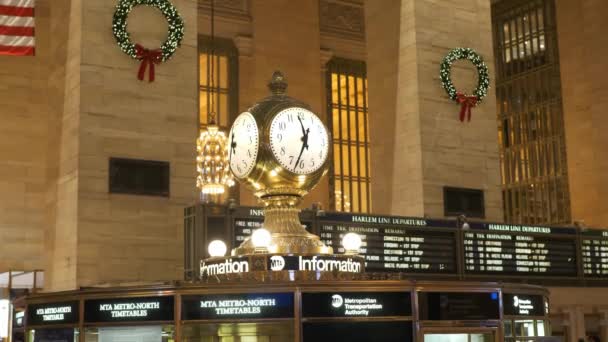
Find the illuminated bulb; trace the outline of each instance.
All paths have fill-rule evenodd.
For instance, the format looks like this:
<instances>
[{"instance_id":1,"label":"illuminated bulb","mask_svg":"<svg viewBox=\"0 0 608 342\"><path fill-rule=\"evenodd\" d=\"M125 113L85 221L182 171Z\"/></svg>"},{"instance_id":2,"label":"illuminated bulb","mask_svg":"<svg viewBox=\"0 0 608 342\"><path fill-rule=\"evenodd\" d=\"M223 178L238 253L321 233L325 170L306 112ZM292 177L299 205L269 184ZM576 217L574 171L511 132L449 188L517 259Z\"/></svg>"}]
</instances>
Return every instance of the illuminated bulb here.
<instances>
[{"instance_id":1,"label":"illuminated bulb","mask_svg":"<svg viewBox=\"0 0 608 342\"><path fill-rule=\"evenodd\" d=\"M267 229L263 228L259 228L254 231L251 236L251 241L255 248L256 252L267 252L269 247L271 243L271 238L272 240L271 234Z\"/></svg>"},{"instance_id":2,"label":"illuminated bulb","mask_svg":"<svg viewBox=\"0 0 608 342\"><path fill-rule=\"evenodd\" d=\"M357 254L362 244L362 242L361 238L358 234L350 232L344 235L342 240L342 244L345 249L345 253L348 254Z\"/></svg>"},{"instance_id":3,"label":"illuminated bulb","mask_svg":"<svg viewBox=\"0 0 608 342\"><path fill-rule=\"evenodd\" d=\"M211 257L224 257L227 251L227 247L225 243L223 241L219 240L214 240L208 244L208 252Z\"/></svg>"}]
</instances>

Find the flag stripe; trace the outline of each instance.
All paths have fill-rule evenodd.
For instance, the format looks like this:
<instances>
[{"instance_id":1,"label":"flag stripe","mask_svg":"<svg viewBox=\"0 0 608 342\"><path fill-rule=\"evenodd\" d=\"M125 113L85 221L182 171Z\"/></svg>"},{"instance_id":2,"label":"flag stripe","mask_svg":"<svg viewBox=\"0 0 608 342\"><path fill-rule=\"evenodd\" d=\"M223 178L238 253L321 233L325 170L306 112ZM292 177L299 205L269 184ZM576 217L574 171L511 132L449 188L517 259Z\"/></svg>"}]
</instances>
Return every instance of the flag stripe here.
<instances>
[{"instance_id":1,"label":"flag stripe","mask_svg":"<svg viewBox=\"0 0 608 342\"><path fill-rule=\"evenodd\" d=\"M0 0L0 55L21 56L31 56L35 55L35 23L34 12L35 0Z\"/></svg>"},{"instance_id":2,"label":"flag stripe","mask_svg":"<svg viewBox=\"0 0 608 342\"><path fill-rule=\"evenodd\" d=\"M0 6L7 6L26 7L34 7L34 0L0 0Z\"/></svg>"},{"instance_id":3,"label":"flag stripe","mask_svg":"<svg viewBox=\"0 0 608 342\"><path fill-rule=\"evenodd\" d=\"M0 24L4 26L9 26L30 27L34 27L34 18L32 17L22 17L8 16L0 15Z\"/></svg>"},{"instance_id":4,"label":"flag stripe","mask_svg":"<svg viewBox=\"0 0 608 342\"><path fill-rule=\"evenodd\" d=\"M15 36L34 36L34 28L32 27L7 26L6 26L0 25L0 35Z\"/></svg>"},{"instance_id":5,"label":"flag stripe","mask_svg":"<svg viewBox=\"0 0 608 342\"><path fill-rule=\"evenodd\" d=\"M0 55L28 55L33 56L35 52L35 48L34 47L12 46L8 46L0 45Z\"/></svg>"},{"instance_id":6,"label":"flag stripe","mask_svg":"<svg viewBox=\"0 0 608 342\"><path fill-rule=\"evenodd\" d=\"M34 15L34 8L23 7L9 6L0 6L0 15L12 16L23 17L33 17Z\"/></svg>"},{"instance_id":7,"label":"flag stripe","mask_svg":"<svg viewBox=\"0 0 608 342\"><path fill-rule=\"evenodd\" d=\"M34 46L34 37L16 36L12 36L0 35L0 45L9 46Z\"/></svg>"}]
</instances>

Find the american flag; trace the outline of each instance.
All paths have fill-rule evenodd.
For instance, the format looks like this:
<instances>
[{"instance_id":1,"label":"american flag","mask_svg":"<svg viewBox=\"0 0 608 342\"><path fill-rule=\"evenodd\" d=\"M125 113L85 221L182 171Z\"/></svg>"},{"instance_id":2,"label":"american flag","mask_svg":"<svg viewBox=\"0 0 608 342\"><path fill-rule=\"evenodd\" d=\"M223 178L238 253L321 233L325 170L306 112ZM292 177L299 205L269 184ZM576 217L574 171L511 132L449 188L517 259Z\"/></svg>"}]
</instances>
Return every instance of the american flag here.
<instances>
[{"instance_id":1,"label":"american flag","mask_svg":"<svg viewBox=\"0 0 608 342\"><path fill-rule=\"evenodd\" d=\"M35 0L0 0L0 55L28 55L33 56L35 52L34 25L34 10Z\"/></svg>"}]
</instances>

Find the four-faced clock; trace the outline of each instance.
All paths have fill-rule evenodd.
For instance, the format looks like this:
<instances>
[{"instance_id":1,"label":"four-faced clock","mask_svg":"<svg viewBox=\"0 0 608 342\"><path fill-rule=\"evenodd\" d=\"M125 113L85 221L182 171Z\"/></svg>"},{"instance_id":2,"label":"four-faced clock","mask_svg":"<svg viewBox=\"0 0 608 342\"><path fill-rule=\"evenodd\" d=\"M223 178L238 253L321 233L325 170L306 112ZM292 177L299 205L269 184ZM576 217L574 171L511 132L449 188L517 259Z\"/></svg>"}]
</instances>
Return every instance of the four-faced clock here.
<instances>
[{"instance_id":1,"label":"four-faced clock","mask_svg":"<svg viewBox=\"0 0 608 342\"><path fill-rule=\"evenodd\" d=\"M272 120L270 127L270 133L269 140L271 149L274 156L283 168L293 173L300 175L307 175L313 173L324 165L328 155L328 135L324 125L318 117L309 110L299 107L290 107L279 112Z\"/></svg>"},{"instance_id":2,"label":"four-faced clock","mask_svg":"<svg viewBox=\"0 0 608 342\"><path fill-rule=\"evenodd\" d=\"M228 139L228 143L230 167L234 175L238 178L244 178L248 176L255 165L259 146L259 137L258 128L255 119L252 114L248 112L244 112L237 117L230 131Z\"/></svg>"}]
</instances>

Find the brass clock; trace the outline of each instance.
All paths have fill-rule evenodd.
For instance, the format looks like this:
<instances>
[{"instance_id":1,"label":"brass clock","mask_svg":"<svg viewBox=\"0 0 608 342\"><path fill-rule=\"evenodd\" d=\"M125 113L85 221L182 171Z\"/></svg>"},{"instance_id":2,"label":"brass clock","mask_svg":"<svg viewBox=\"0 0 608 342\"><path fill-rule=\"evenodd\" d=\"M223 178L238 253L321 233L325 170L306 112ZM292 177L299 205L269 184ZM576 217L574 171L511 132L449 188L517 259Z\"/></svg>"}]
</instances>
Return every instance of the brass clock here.
<instances>
[{"instance_id":1,"label":"brass clock","mask_svg":"<svg viewBox=\"0 0 608 342\"><path fill-rule=\"evenodd\" d=\"M245 184L260 198L280 196L300 197L311 191L328 169L329 136L325 125L310 109L306 104L285 95L287 85L281 72L275 72L269 86L273 94L264 99L237 117L229 134L229 149L230 167L235 177Z\"/></svg>"},{"instance_id":2,"label":"brass clock","mask_svg":"<svg viewBox=\"0 0 608 342\"><path fill-rule=\"evenodd\" d=\"M313 189L328 170L330 138L327 129L323 123L306 104L286 95L287 84L282 73L275 72L269 85L272 95L263 99L236 118L229 135L229 149L230 167L235 177L253 191L265 206L265 216L264 227L270 231L272 236L272 244L269 252L286 253L304 253L329 254L333 250L325 246L318 237L307 232L299 221L297 206L303 196ZM249 239L232 252L238 255L254 253L255 249Z\"/></svg>"}]
</instances>

